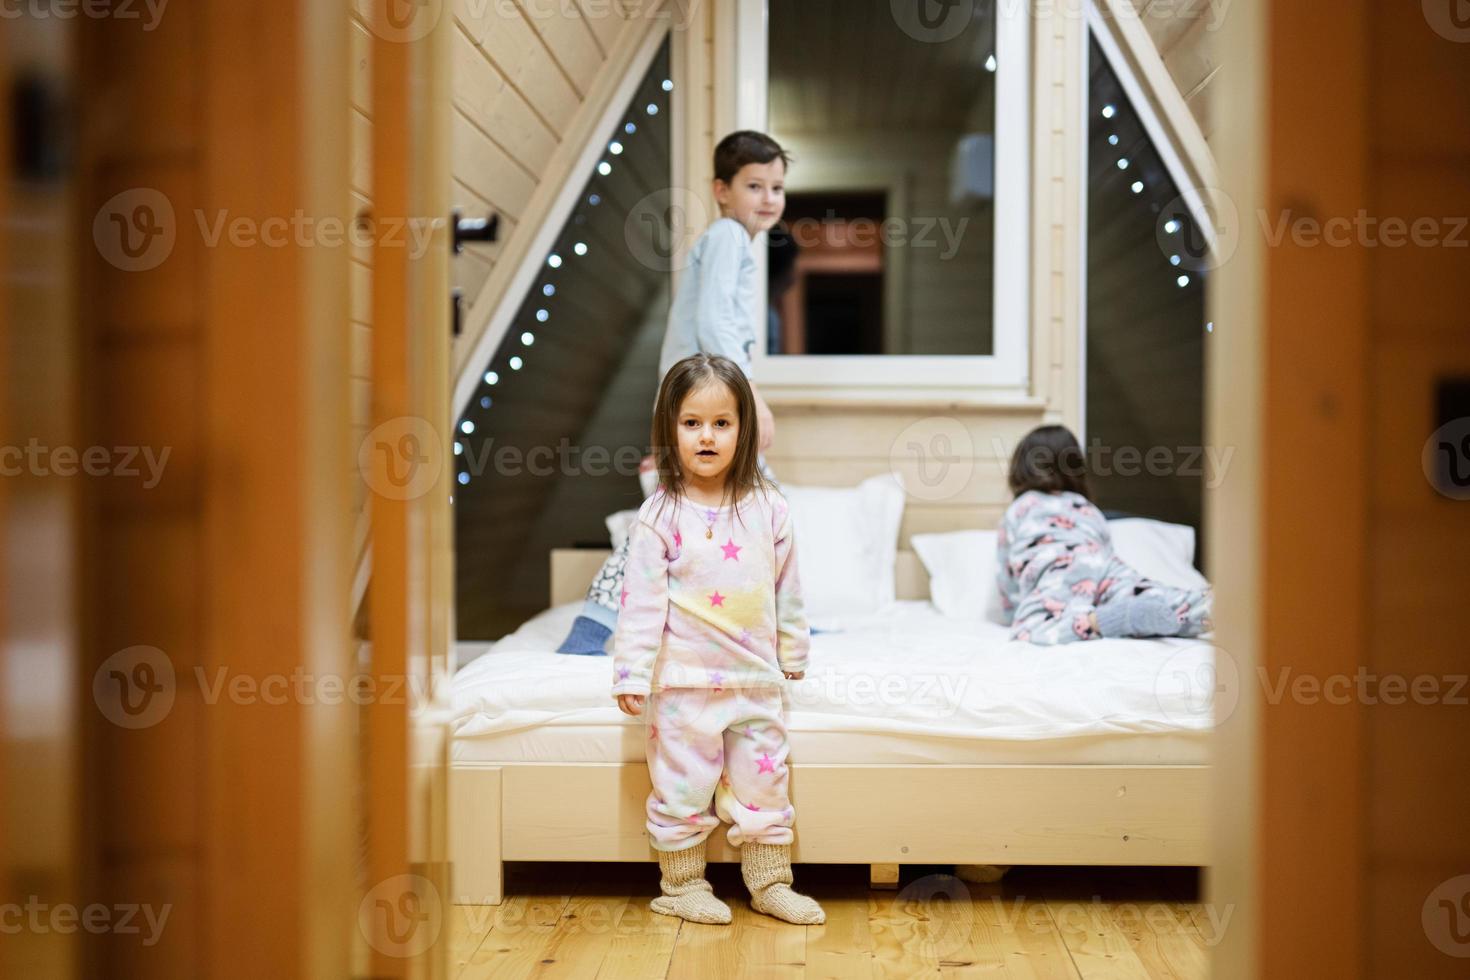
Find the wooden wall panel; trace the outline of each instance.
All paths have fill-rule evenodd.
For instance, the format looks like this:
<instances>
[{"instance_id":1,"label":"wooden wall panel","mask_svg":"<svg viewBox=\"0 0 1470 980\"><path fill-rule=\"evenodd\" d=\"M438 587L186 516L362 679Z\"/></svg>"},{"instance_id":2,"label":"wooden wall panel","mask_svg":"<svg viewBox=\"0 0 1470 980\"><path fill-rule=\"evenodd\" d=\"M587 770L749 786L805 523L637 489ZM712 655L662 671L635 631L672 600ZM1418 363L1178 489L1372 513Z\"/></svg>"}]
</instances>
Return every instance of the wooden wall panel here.
<instances>
[{"instance_id":1,"label":"wooden wall panel","mask_svg":"<svg viewBox=\"0 0 1470 980\"><path fill-rule=\"evenodd\" d=\"M1378 219L1362 246L1366 261L1368 401L1369 428L1361 435L1366 454L1367 526L1363 547L1371 557L1365 591L1366 666L1374 676L1419 679L1425 695L1400 704L1378 703L1364 708L1365 763L1365 976L1408 975L1433 978L1463 975L1467 952L1465 909L1425 908L1431 892L1470 870L1470 834L1465 833L1470 784L1448 747L1470 744L1470 658L1463 637L1447 627L1470 588L1470 568L1458 543L1470 540L1470 504L1433 491L1420 465L1421 449L1440 421L1434 415L1436 384L1447 378L1470 384L1470 279L1465 274L1470 254L1470 135L1470 65L1463 37L1444 37L1428 19L1432 8L1405 10L1381 0L1367 0L1365 33L1371 47L1364 86L1367 213ZM1389 221L1422 228L1418 244L1391 230ZM1450 902L1470 902L1470 885L1448 894Z\"/></svg>"},{"instance_id":2,"label":"wooden wall panel","mask_svg":"<svg viewBox=\"0 0 1470 980\"><path fill-rule=\"evenodd\" d=\"M1223 66L1217 51L1222 23L1232 7L1230 0L1185 0L1181 2L1161 2L1157 0L1127 0L1146 29L1176 86L1208 139L1213 131L1210 115L1210 100L1207 94Z\"/></svg>"},{"instance_id":3,"label":"wooden wall panel","mask_svg":"<svg viewBox=\"0 0 1470 980\"><path fill-rule=\"evenodd\" d=\"M346 9L350 59L349 162L351 177L350 207L355 227L362 232L353 238L349 271L349 406L350 448L352 456L351 509L354 531L354 563L363 564L363 549L368 545L367 524L368 487L357 471L357 449L372 429L371 396L373 329L372 296L372 229L373 35L369 18L373 15L369 4L350 1ZM354 578L366 582L366 568L359 567ZM353 595L354 609L363 597Z\"/></svg>"},{"instance_id":4,"label":"wooden wall panel","mask_svg":"<svg viewBox=\"0 0 1470 980\"><path fill-rule=\"evenodd\" d=\"M1463 175L1470 163L1470 62L1443 6L1408 9L1381 0L1359 0L1327 9L1285 4L1234 13L1225 56L1241 69L1226 78L1215 106L1226 184L1243 216L1260 208L1267 222L1347 219L1351 240L1338 245L1287 240L1276 246L1244 233L1212 299L1217 323L1230 323L1211 374L1212 440L1239 446L1243 464L1212 500L1220 571L1220 640L1242 671L1352 680L1346 704L1311 698L1268 699L1247 682L1238 707L1221 729L1216 786L1219 858L1207 898L1245 913L1214 954L1216 975L1463 976L1465 960L1466 783L1452 748L1470 740L1470 711L1449 698L1470 665L1452 613L1470 588L1460 543L1470 537L1465 503L1438 492L1422 469L1421 454L1437 426L1436 387L1444 380L1470 378L1470 333L1463 315L1470 293L1462 257L1440 242L1388 244L1383 222L1423 220L1442 237L1470 211ZM1424 702L1389 703L1384 681L1395 676L1432 685Z\"/></svg>"},{"instance_id":5,"label":"wooden wall panel","mask_svg":"<svg viewBox=\"0 0 1470 980\"><path fill-rule=\"evenodd\" d=\"M339 221L348 214L348 140L354 88L349 25L342 8L265 8L206 2L169 11L147 32L89 19L78 20L80 89L109 96L78 101L79 206L85 243L77 251L88 397L83 418L91 441L169 453L155 487L110 481L97 489L86 548L92 575L83 723L90 755L92 900L167 908L167 925L150 946L123 932L90 938L86 976L344 975L352 918L350 842L321 832L346 812L351 766L340 753L349 716L296 701L268 706L205 697L194 669L258 679L298 666L313 675L347 673L346 604L348 253L316 241L279 248L208 239L215 220L256 222L298 213ZM111 722L101 701L92 706L91 673L120 649L155 646L173 669L173 704L158 723L135 729ZM105 239L91 240L92 218L116 192L136 188L163 195L172 211L173 246L153 269L122 269Z\"/></svg>"},{"instance_id":6,"label":"wooden wall panel","mask_svg":"<svg viewBox=\"0 0 1470 980\"><path fill-rule=\"evenodd\" d=\"M88 666L87 631L96 621L87 605L90 568L84 550L90 525L84 514L88 479L64 473L63 447L72 447L81 459L90 440L80 416L87 394L80 352L79 284L74 257L81 244L76 172L67 154L67 106L83 89L76 77L76 22L31 8L9 10L0 37L0 84L9 95L0 136L0 422L0 747L0 902L5 922L0 928L0 976L83 976L85 935L55 926L64 903L80 907L97 889L88 876L97 822L88 804L89 772L84 765L88 713L80 693ZM44 128L27 119L26 109L55 114ZM29 926L24 910L39 900L42 910ZM53 926L45 927L49 904Z\"/></svg>"},{"instance_id":7,"label":"wooden wall panel","mask_svg":"<svg viewBox=\"0 0 1470 980\"><path fill-rule=\"evenodd\" d=\"M540 116L559 140L566 130L583 97L572 86L563 66L527 21L519 5L514 3L482 3L471 0L454 0L455 24L481 50L490 63ZM462 83L457 75L453 83L457 89ZM463 172L455 166L456 176Z\"/></svg>"}]
</instances>

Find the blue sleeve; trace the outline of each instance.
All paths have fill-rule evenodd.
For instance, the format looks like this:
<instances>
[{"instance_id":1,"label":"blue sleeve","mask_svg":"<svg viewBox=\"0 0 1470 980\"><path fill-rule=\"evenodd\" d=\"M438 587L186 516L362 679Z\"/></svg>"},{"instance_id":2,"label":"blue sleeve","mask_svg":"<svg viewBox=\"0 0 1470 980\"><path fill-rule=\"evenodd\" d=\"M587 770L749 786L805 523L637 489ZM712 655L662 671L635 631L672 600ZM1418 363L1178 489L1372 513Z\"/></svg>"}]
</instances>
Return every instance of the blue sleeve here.
<instances>
[{"instance_id":1,"label":"blue sleeve","mask_svg":"<svg viewBox=\"0 0 1470 980\"><path fill-rule=\"evenodd\" d=\"M747 234L735 222L721 222L708 233L699 268L699 301L696 311L695 338L701 352L725 357L736 363L749 378L753 374L749 350L753 342L752 325L741 321L737 315L736 293L738 289L741 269L748 252L748 244L741 238Z\"/></svg>"}]
</instances>

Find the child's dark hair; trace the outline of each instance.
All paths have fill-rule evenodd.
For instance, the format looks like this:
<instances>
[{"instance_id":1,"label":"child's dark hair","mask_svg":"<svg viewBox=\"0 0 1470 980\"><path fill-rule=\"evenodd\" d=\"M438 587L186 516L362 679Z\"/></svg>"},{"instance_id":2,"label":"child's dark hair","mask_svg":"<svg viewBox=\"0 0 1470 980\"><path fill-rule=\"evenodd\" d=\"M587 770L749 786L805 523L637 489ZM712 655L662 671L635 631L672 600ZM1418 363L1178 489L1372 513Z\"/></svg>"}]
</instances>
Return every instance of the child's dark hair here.
<instances>
[{"instance_id":1,"label":"child's dark hair","mask_svg":"<svg viewBox=\"0 0 1470 980\"><path fill-rule=\"evenodd\" d=\"M651 434L652 453L657 464L660 487L677 505L683 496L685 474L679 457L677 429L681 405L689 394L710 384L722 384L734 394L738 412L738 428L734 458L726 474L721 506L741 500L752 490L768 491L776 488L761 472L758 463L758 425L753 392L743 372L732 360L699 352L672 365L662 380L654 407ZM664 504L662 500L658 508L661 514Z\"/></svg>"},{"instance_id":2,"label":"child's dark hair","mask_svg":"<svg viewBox=\"0 0 1470 980\"><path fill-rule=\"evenodd\" d=\"M787 169L791 164L791 156L774 139L763 133L748 130L734 132L723 138L714 151L713 161L715 178L727 184L731 184L741 169L750 163L767 164L779 158Z\"/></svg>"},{"instance_id":3,"label":"child's dark hair","mask_svg":"<svg viewBox=\"0 0 1470 980\"><path fill-rule=\"evenodd\" d=\"M1029 490L1048 492L1069 491L1090 499L1091 494L1087 476L1085 455L1072 432L1063 425L1046 425L1034 429L1023 438L1012 455L1008 476L1010 491L1017 496Z\"/></svg>"}]
</instances>

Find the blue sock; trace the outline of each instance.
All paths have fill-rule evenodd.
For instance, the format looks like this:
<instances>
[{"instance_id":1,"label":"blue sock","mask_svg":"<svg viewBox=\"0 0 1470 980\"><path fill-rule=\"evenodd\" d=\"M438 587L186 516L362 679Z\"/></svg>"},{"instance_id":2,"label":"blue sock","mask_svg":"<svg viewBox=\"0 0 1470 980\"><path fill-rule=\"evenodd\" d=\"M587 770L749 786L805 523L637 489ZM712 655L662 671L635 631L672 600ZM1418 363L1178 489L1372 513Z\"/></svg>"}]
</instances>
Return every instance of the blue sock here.
<instances>
[{"instance_id":1,"label":"blue sock","mask_svg":"<svg viewBox=\"0 0 1470 980\"><path fill-rule=\"evenodd\" d=\"M571 631L556 652L565 654L593 656L605 655L604 645L613 632L608 627L588 617L579 615L574 621Z\"/></svg>"},{"instance_id":2,"label":"blue sock","mask_svg":"<svg viewBox=\"0 0 1470 980\"><path fill-rule=\"evenodd\" d=\"M1170 602L1156 592L1147 591L1131 596L1121 596L1096 609L1099 631L1103 637L1147 637L1180 635L1182 628L1180 618Z\"/></svg>"}]
</instances>

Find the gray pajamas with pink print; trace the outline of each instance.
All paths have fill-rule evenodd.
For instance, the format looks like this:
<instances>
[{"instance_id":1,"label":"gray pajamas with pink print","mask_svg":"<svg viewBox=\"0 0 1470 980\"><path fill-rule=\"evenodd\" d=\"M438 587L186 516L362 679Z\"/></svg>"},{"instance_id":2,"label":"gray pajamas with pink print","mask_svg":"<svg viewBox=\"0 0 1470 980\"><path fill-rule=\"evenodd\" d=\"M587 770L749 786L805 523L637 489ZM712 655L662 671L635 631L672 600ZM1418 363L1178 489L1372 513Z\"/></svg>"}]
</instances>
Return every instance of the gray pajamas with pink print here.
<instances>
[{"instance_id":1,"label":"gray pajamas with pink print","mask_svg":"<svg viewBox=\"0 0 1470 980\"><path fill-rule=\"evenodd\" d=\"M1014 499L1002 519L997 538L998 585L1003 610L1011 622L1011 638L1046 645L1094 639L1104 636L1149 635L1194 636L1210 629L1211 591L1179 589L1149 580L1114 555L1107 523L1101 512L1084 497L1076 493L1028 491ZM1145 598L1149 604L1166 605L1172 613L1161 627L1138 633L1126 626L1098 631L1092 621L1128 623L1120 603L1130 603Z\"/></svg>"}]
</instances>

